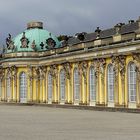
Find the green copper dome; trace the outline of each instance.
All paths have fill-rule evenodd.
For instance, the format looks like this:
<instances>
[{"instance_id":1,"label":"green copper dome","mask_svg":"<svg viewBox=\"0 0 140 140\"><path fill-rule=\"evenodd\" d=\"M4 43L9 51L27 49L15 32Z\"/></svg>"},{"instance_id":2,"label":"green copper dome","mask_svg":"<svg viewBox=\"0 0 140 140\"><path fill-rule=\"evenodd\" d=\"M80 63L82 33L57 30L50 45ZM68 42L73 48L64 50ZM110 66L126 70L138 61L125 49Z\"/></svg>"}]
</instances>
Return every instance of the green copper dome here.
<instances>
[{"instance_id":1,"label":"green copper dome","mask_svg":"<svg viewBox=\"0 0 140 140\"><path fill-rule=\"evenodd\" d=\"M57 37L56 37L46 30L43 29L43 23L39 22L31 22L27 24L27 30L26 30L22 33L18 35L14 38L12 40L9 36L9 41L7 37L7 43L6 41L7 47L7 53L14 52L24 52L39 51L43 51L61 47L61 43L58 41Z\"/></svg>"}]
</instances>

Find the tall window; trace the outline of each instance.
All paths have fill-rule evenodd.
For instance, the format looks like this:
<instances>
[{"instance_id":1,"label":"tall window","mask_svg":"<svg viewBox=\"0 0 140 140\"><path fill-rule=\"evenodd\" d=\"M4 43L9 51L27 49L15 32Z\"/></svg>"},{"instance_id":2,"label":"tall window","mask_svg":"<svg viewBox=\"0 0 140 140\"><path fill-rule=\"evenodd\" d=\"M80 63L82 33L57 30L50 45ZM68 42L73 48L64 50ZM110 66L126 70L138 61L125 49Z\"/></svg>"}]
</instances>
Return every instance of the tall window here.
<instances>
[{"instance_id":1,"label":"tall window","mask_svg":"<svg viewBox=\"0 0 140 140\"><path fill-rule=\"evenodd\" d=\"M130 63L128 66L128 80L129 92L128 90L129 94L129 102L136 102L136 72L135 71L136 67L134 63Z\"/></svg>"},{"instance_id":2,"label":"tall window","mask_svg":"<svg viewBox=\"0 0 140 140\"><path fill-rule=\"evenodd\" d=\"M65 100L65 71L63 70L61 70L60 75L60 98L61 100Z\"/></svg>"},{"instance_id":3,"label":"tall window","mask_svg":"<svg viewBox=\"0 0 140 140\"><path fill-rule=\"evenodd\" d=\"M26 102L27 94L27 77L25 72L22 72L20 75L19 79L20 89L20 101L22 102Z\"/></svg>"},{"instance_id":4,"label":"tall window","mask_svg":"<svg viewBox=\"0 0 140 140\"><path fill-rule=\"evenodd\" d=\"M48 77L48 100L52 100L53 90L53 85L52 76L49 72Z\"/></svg>"},{"instance_id":5,"label":"tall window","mask_svg":"<svg viewBox=\"0 0 140 140\"><path fill-rule=\"evenodd\" d=\"M74 73L74 98L75 100L79 100L80 84L79 82L81 82L79 80L79 75L78 70L79 69L75 68Z\"/></svg>"},{"instance_id":6,"label":"tall window","mask_svg":"<svg viewBox=\"0 0 140 140\"><path fill-rule=\"evenodd\" d=\"M10 98L11 92L11 82L10 75L8 73L6 82L7 88L6 92L7 90L7 98Z\"/></svg>"},{"instance_id":7,"label":"tall window","mask_svg":"<svg viewBox=\"0 0 140 140\"><path fill-rule=\"evenodd\" d=\"M89 74L89 78L90 82L89 80L90 84L90 101L96 101L96 83L95 72L93 67L91 67L90 70Z\"/></svg>"},{"instance_id":8,"label":"tall window","mask_svg":"<svg viewBox=\"0 0 140 140\"><path fill-rule=\"evenodd\" d=\"M108 80L108 101L110 102L114 102L114 75L113 66L111 63L108 67L108 76L107 74L108 78L107 76Z\"/></svg>"}]
</instances>

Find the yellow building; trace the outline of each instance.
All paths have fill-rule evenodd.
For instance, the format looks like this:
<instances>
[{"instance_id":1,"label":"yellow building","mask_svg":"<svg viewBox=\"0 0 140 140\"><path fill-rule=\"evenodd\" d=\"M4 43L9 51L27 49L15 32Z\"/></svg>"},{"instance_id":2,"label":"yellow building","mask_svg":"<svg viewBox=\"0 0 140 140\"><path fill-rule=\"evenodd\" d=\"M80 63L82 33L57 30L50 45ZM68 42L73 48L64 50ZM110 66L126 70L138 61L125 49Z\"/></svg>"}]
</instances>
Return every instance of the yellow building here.
<instances>
[{"instance_id":1,"label":"yellow building","mask_svg":"<svg viewBox=\"0 0 140 140\"><path fill-rule=\"evenodd\" d=\"M13 39L10 34L6 41L6 47L3 51L0 61L1 65L0 70L0 98L1 102L39 103L54 104L71 104L75 105L98 106L118 107L135 108L140 108L140 40L140 18L136 21L131 21L127 24L120 23L112 28L105 30L100 30L99 27L92 33L79 33L74 36L60 42L56 37L46 30L43 29L43 23L39 22L32 22L28 23L27 28L24 32L18 35Z\"/></svg>"}]
</instances>

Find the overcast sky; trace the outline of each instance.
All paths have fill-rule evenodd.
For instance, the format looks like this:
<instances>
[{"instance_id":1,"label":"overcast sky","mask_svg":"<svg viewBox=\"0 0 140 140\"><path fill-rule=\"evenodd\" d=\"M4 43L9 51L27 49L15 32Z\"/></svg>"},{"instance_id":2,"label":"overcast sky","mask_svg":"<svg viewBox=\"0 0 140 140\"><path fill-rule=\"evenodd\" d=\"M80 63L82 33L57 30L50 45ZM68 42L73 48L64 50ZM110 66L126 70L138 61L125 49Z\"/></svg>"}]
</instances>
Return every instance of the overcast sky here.
<instances>
[{"instance_id":1,"label":"overcast sky","mask_svg":"<svg viewBox=\"0 0 140 140\"><path fill-rule=\"evenodd\" d=\"M30 22L35 20L44 22L44 27L49 31L56 35L65 34L69 35L73 35L78 32L93 32L97 26L101 27L103 29L113 27L116 23L123 22L127 23L131 19L137 20L140 15L140 0L0 0L0 44L4 43L8 33L11 33L13 37L22 32L26 28L26 23Z\"/></svg>"}]
</instances>

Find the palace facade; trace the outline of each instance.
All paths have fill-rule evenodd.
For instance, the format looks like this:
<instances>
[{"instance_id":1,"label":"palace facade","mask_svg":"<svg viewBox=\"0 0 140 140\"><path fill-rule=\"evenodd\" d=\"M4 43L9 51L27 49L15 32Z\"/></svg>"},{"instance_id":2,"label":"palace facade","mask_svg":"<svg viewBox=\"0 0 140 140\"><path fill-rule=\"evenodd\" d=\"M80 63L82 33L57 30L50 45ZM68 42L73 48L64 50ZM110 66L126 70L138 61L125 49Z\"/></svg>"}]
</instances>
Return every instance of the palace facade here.
<instances>
[{"instance_id":1,"label":"palace facade","mask_svg":"<svg viewBox=\"0 0 140 140\"><path fill-rule=\"evenodd\" d=\"M6 48L3 49L0 60L0 102L7 102L30 103L62 104L67 104L93 106L119 107L132 108L140 108L140 18L136 21L130 20L128 24L119 23L112 28L106 30L102 30L98 27L93 33L78 33L73 37L68 37L64 40L60 41L56 37L46 30L43 29L43 23L39 22L31 22L27 24L27 29L22 33L13 38L9 33L9 37L6 40Z\"/></svg>"}]
</instances>

